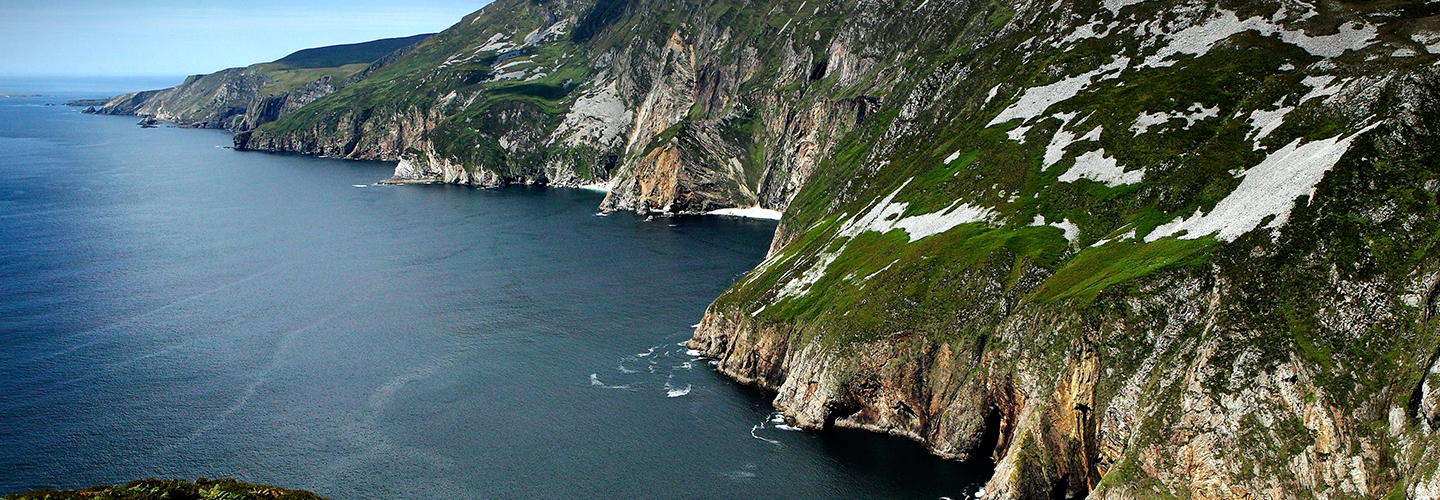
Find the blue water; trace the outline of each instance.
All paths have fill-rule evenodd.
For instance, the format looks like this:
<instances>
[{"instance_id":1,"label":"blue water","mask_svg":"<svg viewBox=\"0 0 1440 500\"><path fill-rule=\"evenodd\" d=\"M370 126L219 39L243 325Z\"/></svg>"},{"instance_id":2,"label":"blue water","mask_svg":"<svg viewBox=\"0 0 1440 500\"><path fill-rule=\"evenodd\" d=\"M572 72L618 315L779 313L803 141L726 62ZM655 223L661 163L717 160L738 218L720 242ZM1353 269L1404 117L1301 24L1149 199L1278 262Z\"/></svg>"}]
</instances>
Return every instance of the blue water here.
<instances>
[{"instance_id":1,"label":"blue water","mask_svg":"<svg viewBox=\"0 0 1440 500\"><path fill-rule=\"evenodd\" d=\"M53 103L144 88L146 83L117 81L0 83L0 92L44 92L45 98L0 99L0 404L0 494L42 487L74 488L146 477L224 477L310 490L333 499L448 498L932 498L967 495L978 487L977 467L936 459L906 440L852 431L796 432L775 429L768 394L728 381L680 347L710 300L762 258L775 223L708 217L643 220L627 214L596 217L600 194L538 187L477 190L452 186L377 186L393 165L230 151L227 132L134 126L134 117L89 116Z\"/></svg>"}]
</instances>

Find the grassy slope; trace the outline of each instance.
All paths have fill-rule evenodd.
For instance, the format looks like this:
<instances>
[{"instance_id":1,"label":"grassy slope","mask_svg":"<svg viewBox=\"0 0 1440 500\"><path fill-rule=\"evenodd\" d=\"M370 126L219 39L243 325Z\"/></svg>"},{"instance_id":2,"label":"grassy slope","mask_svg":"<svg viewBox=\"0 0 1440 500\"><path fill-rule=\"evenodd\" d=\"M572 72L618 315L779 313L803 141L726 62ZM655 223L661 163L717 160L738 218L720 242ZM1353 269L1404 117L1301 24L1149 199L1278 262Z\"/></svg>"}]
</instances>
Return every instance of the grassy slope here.
<instances>
[{"instance_id":1,"label":"grassy slope","mask_svg":"<svg viewBox=\"0 0 1440 500\"><path fill-rule=\"evenodd\" d=\"M333 68L356 64L369 64L397 50L416 44L431 36L431 34L421 34L408 37L390 38L352 44L344 44L300 50L275 61L274 64L290 69Z\"/></svg>"},{"instance_id":2,"label":"grassy slope","mask_svg":"<svg viewBox=\"0 0 1440 500\"><path fill-rule=\"evenodd\" d=\"M1089 181L1056 182L1072 159L1043 170L1039 160L1060 122L1054 118L1033 124L1023 145L1004 136L1016 124L985 126L1009 102L1002 97L986 104L986 89L1041 86L1110 61L1110 55L1135 48L1119 37L1083 41L1069 51L1042 51L1015 65L1020 41L1047 33L1029 29L975 51L943 51L912 61L911 70L923 74L960 63L978 71L911 122L921 125L878 158L870 158L890 116L847 139L848 146L822 167L786 213L785 226L807 229L778 256L718 299L714 309L740 308L762 322L793 325L806 336L831 345L873 341L897 331L913 330L938 341L981 346L1006 314L1027 303L1060 310L1077 309L1112 322L1128 297L1144 298L1158 283L1215 272L1227 287L1220 330L1235 339L1214 363L1243 365L1242 378L1299 356L1320 368L1317 381L1328 402L1361 419L1359 434L1383 443L1388 425L1373 405L1406 407L1435 347L1435 321L1398 299L1414 275L1435 271L1440 258L1440 210L1433 187L1439 178L1433 136L1411 136L1398 147L1358 146L1322 182L1313 200L1300 199L1287 225L1272 235L1261 229L1227 245L1212 238L1094 243L1133 230L1142 236L1171 219L1209 210L1241 182L1233 173L1265 158L1247 142L1249 110L1266 109L1281 96L1304 94L1303 73L1276 71L1287 64L1305 69L1320 59L1270 37L1242 33L1200 57L1181 56L1174 66L1126 74L1052 107L1047 114L1074 112L1085 120L1069 127L1077 136L1098 125L1105 130L1097 144L1073 147L1069 156L1100 146L1123 165L1147 167L1144 183L1113 188ZM888 234L866 233L850 240L807 295L780 299L776 291L840 247L838 226L908 180L913 179L895 201L909 203L905 215L937 212L958 200L975 200L1000 212L999 227L973 223L911 244L899 229ZM1264 143L1272 150L1293 140L1317 140L1360 129L1366 119L1328 110L1317 99L1299 107ZM1318 284L1378 283L1392 301L1359 337L1337 330L1323 315L1351 297ZM1140 112L1181 110L1195 102L1220 108L1217 116L1183 130L1176 122L1137 137L1128 130ZM1340 77L1421 71L1437 59L1429 55L1364 64L1364 53L1340 57ZM1247 421L1266 440L1304 443L1311 433L1294 421L1268 429ZM1027 226L1037 214L1051 221L1068 219L1080 227L1079 241L1067 243L1058 229ZM1130 353L1105 361L1118 380L1135 370L1144 353ZM1377 220L1372 207L1390 207L1405 216ZM1368 138L1410 133L1389 123ZM1104 339L1136 350L1147 339ZM1176 421L1146 422L1150 432L1174 428ZM1210 383L1218 395L1234 390L1219 377ZM1287 465L1259 456L1269 474ZM1159 3L1140 7L1156 17L1167 15ZM1179 397L1155 388L1151 402ZM1240 355L1257 352L1260 362L1247 364ZM963 159L947 165L943 159L959 151ZM1081 3L1075 18L1093 16ZM1348 17L1330 12L1332 25Z\"/></svg>"},{"instance_id":3,"label":"grassy slope","mask_svg":"<svg viewBox=\"0 0 1440 500\"><path fill-rule=\"evenodd\" d=\"M384 39L360 43L329 46L300 50L276 61L248 66L247 70L264 75L266 83L260 90L260 95L276 95L294 90L327 76L333 81L339 82L365 69L372 63L396 51L423 41L433 35L423 34L409 37Z\"/></svg>"}]
</instances>

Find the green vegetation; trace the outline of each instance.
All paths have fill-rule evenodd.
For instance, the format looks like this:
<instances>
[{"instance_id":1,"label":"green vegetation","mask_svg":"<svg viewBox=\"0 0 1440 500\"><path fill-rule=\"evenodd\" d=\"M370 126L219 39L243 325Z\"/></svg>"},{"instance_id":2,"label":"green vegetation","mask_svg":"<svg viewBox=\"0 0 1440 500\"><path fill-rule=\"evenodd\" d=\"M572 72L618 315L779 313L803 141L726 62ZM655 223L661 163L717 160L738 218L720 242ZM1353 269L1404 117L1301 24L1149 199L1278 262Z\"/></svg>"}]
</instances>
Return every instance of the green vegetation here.
<instances>
[{"instance_id":1,"label":"green vegetation","mask_svg":"<svg viewBox=\"0 0 1440 500\"><path fill-rule=\"evenodd\" d=\"M334 68L358 64L368 65L398 50L418 43L432 36L432 34L421 34L408 37L390 38L352 44L345 44L300 50L276 61L272 64L284 69Z\"/></svg>"},{"instance_id":2,"label":"green vegetation","mask_svg":"<svg viewBox=\"0 0 1440 500\"><path fill-rule=\"evenodd\" d=\"M1108 288L1177 266L1202 264L1205 258L1204 251L1218 243L1213 237L1207 236L1196 240L1165 238L1152 243L1133 241L1112 243L1097 247L1087 248L1081 251L1042 285L1033 297L1038 300L1051 301L1073 298L1078 298L1082 304L1087 304Z\"/></svg>"},{"instance_id":3,"label":"green vegetation","mask_svg":"<svg viewBox=\"0 0 1440 500\"><path fill-rule=\"evenodd\" d=\"M105 485L76 490L56 490L48 489L5 495L3 500L272 500L325 500L307 491L282 489L274 487L244 483L229 479L212 480L200 478L193 483L183 480L166 480L152 479L133 481L122 486L111 486Z\"/></svg>"},{"instance_id":4,"label":"green vegetation","mask_svg":"<svg viewBox=\"0 0 1440 500\"><path fill-rule=\"evenodd\" d=\"M259 65L254 68L266 76L266 83L259 90L259 95L275 95L289 92L326 77L337 83L365 69L370 63L351 64L335 67L322 67L295 69L272 63Z\"/></svg>"}]
</instances>

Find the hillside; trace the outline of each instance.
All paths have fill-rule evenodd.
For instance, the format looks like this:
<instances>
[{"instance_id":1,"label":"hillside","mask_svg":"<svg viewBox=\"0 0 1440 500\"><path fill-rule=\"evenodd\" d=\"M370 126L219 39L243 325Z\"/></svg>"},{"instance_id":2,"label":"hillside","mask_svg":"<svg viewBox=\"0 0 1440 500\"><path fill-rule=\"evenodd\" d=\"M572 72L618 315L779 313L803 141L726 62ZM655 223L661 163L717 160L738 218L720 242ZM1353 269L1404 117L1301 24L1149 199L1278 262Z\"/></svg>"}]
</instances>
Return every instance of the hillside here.
<instances>
[{"instance_id":1,"label":"hillside","mask_svg":"<svg viewBox=\"0 0 1440 500\"><path fill-rule=\"evenodd\" d=\"M88 112L111 115L131 115L198 128L222 128L239 131L252 129L360 80L401 55L403 51L431 35L417 35L412 37L385 39L357 44L340 45L301 50L276 61L188 77L181 85L167 89L121 95Z\"/></svg>"},{"instance_id":2,"label":"hillside","mask_svg":"<svg viewBox=\"0 0 1440 500\"><path fill-rule=\"evenodd\" d=\"M300 50L273 62L275 66L291 69L324 68L337 68L355 64L370 64L396 51L417 44L432 35L422 34L409 37L384 39L360 43L338 45Z\"/></svg>"},{"instance_id":3,"label":"hillside","mask_svg":"<svg viewBox=\"0 0 1440 500\"><path fill-rule=\"evenodd\" d=\"M713 303L689 345L716 359L721 373L777 391L775 404L795 426L856 427L908 437L947 457L993 456L998 463L986 498L1435 498L1440 495L1440 318L1440 94L1440 5L1417 1L1384 2L1061 0L1057 2L882 0L752 2L617 0L575 3L499 0L361 81L235 139L238 148L399 160L394 180L496 186L509 183L602 184L611 189L601 209L678 214L751 206L785 210L768 259ZM987 431L1001 435L995 448L980 448Z\"/></svg>"}]
</instances>

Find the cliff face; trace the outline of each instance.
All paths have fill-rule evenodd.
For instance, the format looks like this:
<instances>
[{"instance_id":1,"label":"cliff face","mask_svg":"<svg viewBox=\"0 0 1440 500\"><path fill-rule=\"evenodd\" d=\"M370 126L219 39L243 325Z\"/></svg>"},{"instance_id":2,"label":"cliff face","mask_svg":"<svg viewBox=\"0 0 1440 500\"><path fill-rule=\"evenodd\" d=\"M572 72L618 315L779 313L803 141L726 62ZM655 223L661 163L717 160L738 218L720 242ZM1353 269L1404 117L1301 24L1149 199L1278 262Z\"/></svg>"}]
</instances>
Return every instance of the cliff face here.
<instances>
[{"instance_id":1,"label":"cliff face","mask_svg":"<svg viewBox=\"0 0 1440 500\"><path fill-rule=\"evenodd\" d=\"M713 303L691 342L727 375L777 391L775 403L795 425L859 427L909 437L948 457L993 456L998 463L987 498L1335 498L1440 495L1440 306L1440 7L1413 0L1376 4L1159 0L770 2L501 1L469 17L368 78L235 139L238 147L396 161L399 182L603 184L611 187L601 209L687 213L754 205L786 210L768 259Z\"/></svg>"},{"instance_id":2,"label":"cliff face","mask_svg":"<svg viewBox=\"0 0 1440 500\"><path fill-rule=\"evenodd\" d=\"M545 183L564 186L604 184L612 190L602 209L694 213L735 206L783 209L836 142L877 110L880 101L867 95L845 95L855 89L813 92L811 83L832 74L852 88L891 84L838 41L833 48L809 39L800 45L769 37L779 28L771 25L794 12L751 19L758 5L675 6L667 3L612 0L596 4L502 1L468 17L376 75L285 119L236 138L238 148L298 152L350 158L400 160L395 182L451 182L487 186L515 183ZM838 63L831 69L818 61L833 49ZM839 24L846 17L836 11L829 22Z\"/></svg>"},{"instance_id":3,"label":"cliff face","mask_svg":"<svg viewBox=\"0 0 1440 500\"><path fill-rule=\"evenodd\" d=\"M87 112L110 115L131 115L198 128L220 128L238 131L249 130L269 122L363 78L402 55L406 49L425 39L428 35L303 50L274 62L228 69L215 73L188 77L181 85L167 89L126 94L113 98L103 105Z\"/></svg>"},{"instance_id":4,"label":"cliff face","mask_svg":"<svg viewBox=\"0 0 1440 500\"><path fill-rule=\"evenodd\" d=\"M998 463L986 497L1243 498L1436 497L1438 450L1435 441L1437 319L1433 303L1440 277L1436 120L1437 60L1425 47L1436 12L1416 4L1390 11L1297 3L1060 2L1052 5L1018 5L992 38L942 58L904 93L881 99L883 128L854 137L856 159L847 161L845 146L816 172L790 206L768 259L712 305L690 345L717 359L722 373L776 390L776 406L801 427L849 426L908 436L947 456L992 455ZM1001 434L995 449L978 448L986 431Z\"/></svg>"}]
</instances>

